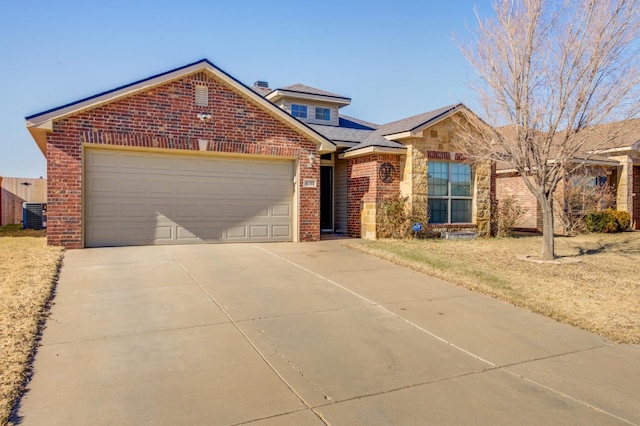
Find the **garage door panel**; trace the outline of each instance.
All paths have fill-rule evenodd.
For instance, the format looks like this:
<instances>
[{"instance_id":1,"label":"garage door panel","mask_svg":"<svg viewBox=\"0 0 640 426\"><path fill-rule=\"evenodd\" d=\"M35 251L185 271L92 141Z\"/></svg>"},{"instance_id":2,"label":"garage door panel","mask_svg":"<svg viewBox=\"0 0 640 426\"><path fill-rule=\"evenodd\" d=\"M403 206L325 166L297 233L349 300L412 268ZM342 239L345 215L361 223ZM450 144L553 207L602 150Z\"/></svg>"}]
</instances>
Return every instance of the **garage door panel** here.
<instances>
[{"instance_id":1,"label":"garage door panel","mask_svg":"<svg viewBox=\"0 0 640 426\"><path fill-rule=\"evenodd\" d=\"M85 179L87 183L85 199L85 241L87 246L173 244L200 242L251 241L292 241L293 191L293 161L205 157L87 149L85 157Z\"/></svg>"},{"instance_id":2,"label":"garage door panel","mask_svg":"<svg viewBox=\"0 0 640 426\"><path fill-rule=\"evenodd\" d=\"M272 212L273 216L278 217L278 216L283 217L290 217L291 215L291 206L287 204L283 204L285 205L274 205L272 208Z\"/></svg>"},{"instance_id":3,"label":"garage door panel","mask_svg":"<svg viewBox=\"0 0 640 426\"><path fill-rule=\"evenodd\" d=\"M94 193L99 192L104 192L108 193L117 191L117 180L112 178L108 178L94 178L90 179L89 183L89 187L90 191Z\"/></svg>"},{"instance_id":4,"label":"garage door panel","mask_svg":"<svg viewBox=\"0 0 640 426\"><path fill-rule=\"evenodd\" d=\"M90 215L94 217L107 218L118 217L117 206L111 203L105 202L91 202L87 204L87 207Z\"/></svg>"},{"instance_id":5,"label":"garage door panel","mask_svg":"<svg viewBox=\"0 0 640 426\"><path fill-rule=\"evenodd\" d=\"M234 226L227 228L227 238L230 239L243 239L243 240L247 238L246 226Z\"/></svg>"},{"instance_id":6,"label":"garage door panel","mask_svg":"<svg viewBox=\"0 0 640 426\"><path fill-rule=\"evenodd\" d=\"M272 228L272 236L275 238L290 238L292 237L291 232L291 227L288 225L273 225Z\"/></svg>"},{"instance_id":7,"label":"garage door panel","mask_svg":"<svg viewBox=\"0 0 640 426\"><path fill-rule=\"evenodd\" d=\"M124 203L120 205L119 216L127 218L143 218L151 216L149 213L150 210L147 207L147 206L141 203Z\"/></svg>"},{"instance_id":8,"label":"garage door panel","mask_svg":"<svg viewBox=\"0 0 640 426\"><path fill-rule=\"evenodd\" d=\"M250 226L250 236L253 238L267 238L269 235L269 226L267 225L253 225L255 226Z\"/></svg>"}]
</instances>

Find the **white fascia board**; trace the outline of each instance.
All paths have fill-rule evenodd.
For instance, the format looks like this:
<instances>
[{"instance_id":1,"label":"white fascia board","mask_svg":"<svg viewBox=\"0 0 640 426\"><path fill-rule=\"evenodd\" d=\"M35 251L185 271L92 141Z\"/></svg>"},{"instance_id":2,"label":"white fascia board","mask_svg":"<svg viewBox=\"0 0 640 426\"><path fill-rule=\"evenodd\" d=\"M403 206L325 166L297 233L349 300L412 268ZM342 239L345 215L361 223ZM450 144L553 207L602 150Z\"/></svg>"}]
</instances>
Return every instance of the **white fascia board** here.
<instances>
[{"instance_id":1,"label":"white fascia board","mask_svg":"<svg viewBox=\"0 0 640 426\"><path fill-rule=\"evenodd\" d=\"M397 148L385 147L369 146L353 151L346 152L339 155L339 158L345 158L343 159L353 158L369 154L376 153L381 153L398 155L402 155L406 154L406 148Z\"/></svg>"},{"instance_id":2,"label":"white fascia board","mask_svg":"<svg viewBox=\"0 0 640 426\"><path fill-rule=\"evenodd\" d=\"M275 102L283 98L301 99L302 100L313 101L325 103L337 104L341 106L346 106L351 104L351 101L347 98L341 98L323 95L303 93L295 91L291 91L280 89L276 89L267 95L266 98L271 101Z\"/></svg>"},{"instance_id":3,"label":"white fascia board","mask_svg":"<svg viewBox=\"0 0 640 426\"><path fill-rule=\"evenodd\" d=\"M410 138L415 137L415 135L411 133L413 132L407 131L406 132L402 132L388 135L383 135L385 138L393 141Z\"/></svg>"}]
</instances>

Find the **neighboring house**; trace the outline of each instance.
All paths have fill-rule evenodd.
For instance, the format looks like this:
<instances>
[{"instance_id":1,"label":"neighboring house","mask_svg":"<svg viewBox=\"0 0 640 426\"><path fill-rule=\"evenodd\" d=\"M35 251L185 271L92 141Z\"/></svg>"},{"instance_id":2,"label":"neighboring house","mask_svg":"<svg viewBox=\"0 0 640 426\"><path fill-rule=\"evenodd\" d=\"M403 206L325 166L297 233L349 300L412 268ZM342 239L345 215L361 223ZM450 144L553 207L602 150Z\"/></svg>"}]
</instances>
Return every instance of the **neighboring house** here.
<instances>
[{"instance_id":1,"label":"neighboring house","mask_svg":"<svg viewBox=\"0 0 640 426\"><path fill-rule=\"evenodd\" d=\"M600 143L604 137L595 133L591 139L585 144L586 152L574 161L584 163L583 174L590 177L594 185L608 185L613 192L615 209L631 213L631 229L640 230L640 118L628 122L624 129L619 137L605 144ZM496 184L497 202L513 195L526 212L517 224L517 228L524 230L542 231L542 220L540 208L535 198L526 186L522 178L517 172L506 167L498 166ZM563 233L561 221L556 218L555 225L555 233ZM560 184L558 189L556 198L564 197L564 185ZM558 205L554 205L554 213L558 216ZM602 125L600 130L606 133L606 126ZM597 149L589 148L597 145Z\"/></svg>"},{"instance_id":2,"label":"neighboring house","mask_svg":"<svg viewBox=\"0 0 640 426\"><path fill-rule=\"evenodd\" d=\"M0 177L0 226L15 224L21 224L23 219L23 202L46 203L47 184L46 179L38 178Z\"/></svg>"},{"instance_id":3,"label":"neighboring house","mask_svg":"<svg viewBox=\"0 0 640 426\"><path fill-rule=\"evenodd\" d=\"M351 103L350 98L298 84L272 90L262 81L249 88L205 59L192 64L26 118L28 128L47 160L48 186L48 243L72 248L123 245L174 244L209 242L276 241L318 241L322 232L376 239L377 203L401 192L418 210L432 209L429 226L441 229L473 228L480 234L489 234L492 199L495 191L491 164L473 162L452 150L453 115L465 106L456 105L380 126L365 121L340 115L339 109Z\"/></svg>"}]
</instances>

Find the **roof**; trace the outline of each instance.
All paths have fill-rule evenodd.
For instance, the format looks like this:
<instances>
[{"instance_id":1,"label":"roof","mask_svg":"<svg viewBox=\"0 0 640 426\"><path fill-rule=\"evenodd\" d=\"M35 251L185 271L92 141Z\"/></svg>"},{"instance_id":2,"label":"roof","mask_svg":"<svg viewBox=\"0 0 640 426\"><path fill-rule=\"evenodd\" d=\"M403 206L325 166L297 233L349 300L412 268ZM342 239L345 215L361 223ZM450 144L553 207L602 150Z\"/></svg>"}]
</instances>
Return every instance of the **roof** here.
<instances>
[{"instance_id":1,"label":"roof","mask_svg":"<svg viewBox=\"0 0 640 426\"><path fill-rule=\"evenodd\" d=\"M464 105L462 104L454 104L438 109L389 123L382 125L377 129L377 133L384 135L396 135L401 133L417 131L434 124L442 119L447 117Z\"/></svg>"},{"instance_id":2,"label":"roof","mask_svg":"<svg viewBox=\"0 0 640 426\"><path fill-rule=\"evenodd\" d=\"M273 91L273 90L267 87L265 87L255 86L255 85L250 87L251 89L260 95L264 97Z\"/></svg>"},{"instance_id":3,"label":"roof","mask_svg":"<svg viewBox=\"0 0 640 426\"><path fill-rule=\"evenodd\" d=\"M309 124L309 126L324 136L333 141L339 146L351 146L364 141L372 132L372 130L356 129L346 127L342 127L325 125ZM339 142L348 142L348 145L341 144Z\"/></svg>"},{"instance_id":4,"label":"roof","mask_svg":"<svg viewBox=\"0 0 640 426\"><path fill-rule=\"evenodd\" d=\"M366 139L357 145L347 150L347 151L353 151L373 146L378 147L391 148L402 149L406 149L405 145L401 144L401 143L389 140L380 135L375 133L371 133Z\"/></svg>"},{"instance_id":5,"label":"roof","mask_svg":"<svg viewBox=\"0 0 640 426\"><path fill-rule=\"evenodd\" d=\"M351 99L347 97L309 86L297 83L295 84L275 89L266 95L266 98L275 103L276 102L284 98L303 99L309 101L316 101L334 104L340 107L348 105L351 103Z\"/></svg>"},{"instance_id":6,"label":"roof","mask_svg":"<svg viewBox=\"0 0 640 426\"><path fill-rule=\"evenodd\" d=\"M46 135L53 130L53 121L85 110L92 109L104 104L116 101L126 96L161 85L169 81L178 79L199 72L207 72L228 84L235 91L248 100L256 104L272 116L314 141L320 151L329 152L335 151L335 144L324 136L278 107L247 86L206 59L202 59L196 62L140 80L73 102L35 114L25 117L27 121L27 128L43 153L46 154Z\"/></svg>"},{"instance_id":7,"label":"roof","mask_svg":"<svg viewBox=\"0 0 640 426\"><path fill-rule=\"evenodd\" d=\"M355 128L353 129L373 130L377 129L381 126L370 122L345 115L341 115L339 118L339 126L344 127Z\"/></svg>"},{"instance_id":8,"label":"roof","mask_svg":"<svg viewBox=\"0 0 640 426\"><path fill-rule=\"evenodd\" d=\"M274 90L285 90L291 92L295 92L303 94L319 95L324 96L338 98L347 99L351 100L350 98L340 95L326 91L299 83L287 86Z\"/></svg>"}]
</instances>

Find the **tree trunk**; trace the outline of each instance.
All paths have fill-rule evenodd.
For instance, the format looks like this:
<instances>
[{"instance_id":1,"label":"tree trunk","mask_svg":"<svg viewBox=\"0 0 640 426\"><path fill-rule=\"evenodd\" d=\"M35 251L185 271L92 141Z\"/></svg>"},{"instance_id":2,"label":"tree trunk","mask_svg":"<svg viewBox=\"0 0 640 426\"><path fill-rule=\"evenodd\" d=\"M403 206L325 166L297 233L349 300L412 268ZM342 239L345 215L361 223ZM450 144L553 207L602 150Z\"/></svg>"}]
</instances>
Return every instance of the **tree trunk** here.
<instances>
[{"instance_id":1,"label":"tree trunk","mask_svg":"<svg viewBox=\"0 0 640 426\"><path fill-rule=\"evenodd\" d=\"M553 204L552 196L547 197L543 195L542 200L539 201L542 212L543 230L543 234L542 251L541 256L542 260L551 260L555 259L554 223Z\"/></svg>"}]
</instances>

